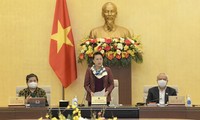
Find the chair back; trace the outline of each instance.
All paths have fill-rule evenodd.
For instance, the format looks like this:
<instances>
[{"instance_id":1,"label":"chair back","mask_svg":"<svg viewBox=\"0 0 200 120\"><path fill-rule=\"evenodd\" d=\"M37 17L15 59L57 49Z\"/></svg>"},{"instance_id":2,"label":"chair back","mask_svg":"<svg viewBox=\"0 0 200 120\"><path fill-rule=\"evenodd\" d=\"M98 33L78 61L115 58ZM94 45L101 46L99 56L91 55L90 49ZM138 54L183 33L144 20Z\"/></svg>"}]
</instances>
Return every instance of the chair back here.
<instances>
[{"instance_id":1,"label":"chair back","mask_svg":"<svg viewBox=\"0 0 200 120\"><path fill-rule=\"evenodd\" d=\"M119 83L117 79L114 79L114 88L111 93L111 100L110 105L118 105L119 103Z\"/></svg>"}]
</instances>

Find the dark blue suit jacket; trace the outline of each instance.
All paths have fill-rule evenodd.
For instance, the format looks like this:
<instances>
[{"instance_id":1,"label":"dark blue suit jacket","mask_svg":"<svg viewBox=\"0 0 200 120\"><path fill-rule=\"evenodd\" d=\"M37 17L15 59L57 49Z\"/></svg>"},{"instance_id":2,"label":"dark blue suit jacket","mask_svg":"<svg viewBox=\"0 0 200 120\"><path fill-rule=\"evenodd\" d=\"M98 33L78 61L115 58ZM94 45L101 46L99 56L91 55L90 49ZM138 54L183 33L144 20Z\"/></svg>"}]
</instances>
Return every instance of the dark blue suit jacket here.
<instances>
[{"instance_id":1,"label":"dark blue suit jacket","mask_svg":"<svg viewBox=\"0 0 200 120\"><path fill-rule=\"evenodd\" d=\"M146 103L153 102L159 103L159 91L158 86L154 87L153 87L149 89L148 94L146 101ZM170 87L167 87L165 93L165 105L168 101L168 96L176 96L177 94L176 90Z\"/></svg>"}]
</instances>

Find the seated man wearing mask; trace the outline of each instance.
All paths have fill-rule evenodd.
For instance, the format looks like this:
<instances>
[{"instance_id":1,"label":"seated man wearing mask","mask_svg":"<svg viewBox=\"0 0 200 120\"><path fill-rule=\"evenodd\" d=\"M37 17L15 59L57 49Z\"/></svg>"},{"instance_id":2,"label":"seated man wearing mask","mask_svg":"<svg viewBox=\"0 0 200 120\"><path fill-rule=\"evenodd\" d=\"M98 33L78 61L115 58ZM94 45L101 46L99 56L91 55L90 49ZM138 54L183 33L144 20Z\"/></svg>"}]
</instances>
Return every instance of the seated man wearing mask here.
<instances>
[{"instance_id":1,"label":"seated man wearing mask","mask_svg":"<svg viewBox=\"0 0 200 120\"><path fill-rule=\"evenodd\" d=\"M148 94L146 102L147 104L150 103L155 102L153 103L166 104L168 101L168 96L175 96L177 95L176 90L170 87L167 87L168 79L167 75L165 73L161 73L157 76L157 80L158 86L150 88L148 92Z\"/></svg>"},{"instance_id":2,"label":"seated man wearing mask","mask_svg":"<svg viewBox=\"0 0 200 120\"><path fill-rule=\"evenodd\" d=\"M41 88L37 87L38 85L38 77L34 74L30 74L26 76L26 82L28 87L26 88L25 88L19 92L19 97L20 97L24 96L26 100L25 101L27 102L29 98L38 97L42 97L46 98L46 106L48 106L48 103L46 94L45 90L44 90Z\"/></svg>"}]
</instances>

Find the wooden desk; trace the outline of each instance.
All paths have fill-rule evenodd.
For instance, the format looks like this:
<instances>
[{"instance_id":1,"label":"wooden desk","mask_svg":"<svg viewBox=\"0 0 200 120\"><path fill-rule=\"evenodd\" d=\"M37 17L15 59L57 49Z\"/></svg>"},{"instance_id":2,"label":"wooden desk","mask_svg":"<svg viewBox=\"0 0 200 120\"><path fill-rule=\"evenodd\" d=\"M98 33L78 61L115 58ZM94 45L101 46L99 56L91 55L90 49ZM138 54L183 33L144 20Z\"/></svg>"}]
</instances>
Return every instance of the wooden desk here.
<instances>
[{"instance_id":1,"label":"wooden desk","mask_svg":"<svg viewBox=\"0 0 200 120\"><path fill-rule=\"evenodd\" d=\"M184 119L198 119L196 120L200 119L200 107L171 107L165 106L167 107L139 107L139 118L163 118Z\"/></svg>"},{"instance_id":2,"label":"wooden desk","mask_svg":"<svg viewBox=\"0 0 200 120\"><path fill-rule=\"evenodd\" d=\"M139 118L139 109L137 107L127 106L121 106L119 107L108 107L104 108L106 110L105 111L104 117L107 118L112 118L114 116L120 118ZM81 111L81 116L84 118L91 118L91 112L96 112L96 114L103 109L103 108L103 107L79 107L79 108ZM58 119L58 114L60 110L62 114L66 116L68 116L68 114L72 114L73 109L59 108L51 108L51 112L53 117L57 117Z\"/></svg>"},{"instance_id":3,"label":"wooden desk","mask_svg":"<svg viewBox=\"0 0 200 120\"><path fill-rule=\"evenodd\" d=\"M123 107L109 107L105 109L105 117L110 118L113 116L117 116L120 119L132 119L138 118L135 120L160 120L179 119L194 119L199 120L200 118L200 107L141 107L137 108L133 107L127 107L121 106ZM0 119L4 120L5 119L37 119L41 117L45 118L46 113L50 110L53 115L53 116L57 117L58 116L58 112L59 110L63 111L63 114L67 116L70 113L72 113L72 110L67 109L63 108L48 108L44 107L38 108L16 108L4 107L0 107ZM83 107L78 109L80 109L83 117L90 118L90 114L91 110L99 112L98 111L102 110L102 108L94 107Z\"/></svg>"},{"instance_id":4,"label":"wooden desk","mask_svg":"<svg viewBox=\"0 0 200 120\"><path fill-rule=\"evenodd\" d=\"M68 114L72 114L73 109L59 108L58 107L52 108L40 107L36 108L14 107L0 107L0 119L37 119L41 117L45 118L45 116L49 111L52 113L52 117L57 117L58 119L58 112L61 111L63 115L68 116ZM107 118L111 118L114 116L115 116L119 118L139 118L139 109L135 107L128 106L124 107L106 107L105 110L105 117ZM82 117L86 118L90 118L91 117L90 115L92 111L95 112L101 111L104 108L100 107L82 107L78 108L81 110Z\"/></svg>"},{"instance_id":5,"label":"wooden desk","mask_svg":"<svg viewBox=\"0 0 200 120\"><path fill-rule=\"evenodd\" d=\"M0 107L0 117L2 120L11 119L37 119L41 117L45 118L45 116L48 110L49 109L45 107L39 108L33 108L17 107L13 108L15 107Z\"/></svg>"}]
</instances>

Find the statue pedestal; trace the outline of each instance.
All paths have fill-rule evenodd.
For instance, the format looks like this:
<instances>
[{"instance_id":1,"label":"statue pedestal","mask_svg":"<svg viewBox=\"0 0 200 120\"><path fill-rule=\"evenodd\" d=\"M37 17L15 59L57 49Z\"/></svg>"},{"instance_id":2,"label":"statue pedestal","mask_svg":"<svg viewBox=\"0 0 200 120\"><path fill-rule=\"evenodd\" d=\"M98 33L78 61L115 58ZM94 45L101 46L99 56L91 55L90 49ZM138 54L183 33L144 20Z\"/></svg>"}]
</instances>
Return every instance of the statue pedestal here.
<instances>
[{"instance_id":1,"label":"statue pedestal","mask_svg":"<svg viewBox=\"0 0 200 120\"><path fill-rule=\"evenodd\" d=\"M118 79L119 83L119 104L127 105L131 105L132 99L131 90L132 92L131 85L131 65L124 67L112 66L110 67L112 71L114 78L114 79Z\"/></svg>"}]
</instances>

